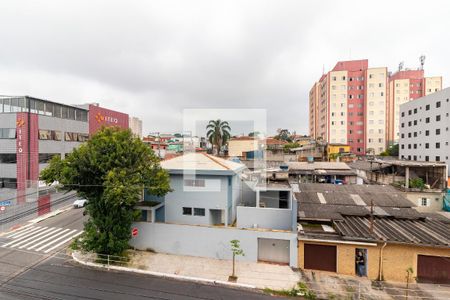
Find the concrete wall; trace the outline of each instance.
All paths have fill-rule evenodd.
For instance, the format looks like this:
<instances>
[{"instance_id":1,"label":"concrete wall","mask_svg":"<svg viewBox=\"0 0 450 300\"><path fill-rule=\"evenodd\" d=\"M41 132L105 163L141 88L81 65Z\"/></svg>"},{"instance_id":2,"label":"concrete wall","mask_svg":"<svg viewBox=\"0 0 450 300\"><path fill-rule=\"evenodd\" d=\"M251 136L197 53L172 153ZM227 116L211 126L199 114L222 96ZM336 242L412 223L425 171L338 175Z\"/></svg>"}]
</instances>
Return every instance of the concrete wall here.
<instances>
[{"instance_id":1,"label":"concrete wall","mask_svg":"<svg viewBox=\"0 0 450 300\"><path fill-rule=\"evenodd\" d=\"M406 198L411 201L414 205L417 205L416 210L420 212L433 212L442 211L443 207L443 198L444 194L439 192L434 193L432 192L408 192L404 193ZM421 206L421 201L418 201L423 198L427 198L428 200L429 206Z\"/></svg>"},{"instance_id":2,"label":"concrete wall","mask_svg":"<svg viewBox=\"0 0 450 300\"><path fill-rule=\"evenodd\" d=\"M450 257L450 249L413 246L413 245L388 244L383 251L383 276L385 281L406 282L406 270L411 266L413 270L412 278L417 277L417 259L418 255L428 255ZM379 263L381 244L375 246L352 244L337 244L332 242L328 243L320 242L298 241L298 256L299 268L304 268L304 243L312 244L331 245L337 245L337 273L347 275L355 275L355 252L357 248L367 249L367 273L369 279L374 280L378 279L379 269Z\"/></svg>"},{"instance_id":3,"label":"concrete wall","mask_svg":"<svg viewBox=\"0 0 450 300\"><path fill-rule=\"evenodd\" d=\"M228 143L228 155L231 157L238 156L242 156L244 151L245 152L257 150L258 150L258 140L256 139L251 139L247 140L230 140Z\"/></svg>"},{"instance_id":4,"label":"concrete wall","mask_svg":"<svg viewBox=\"0 0 450 300\"><path fill-rule=\"evenodd\" d=\"M258 258L258 238L265 238L286 240L290 240L290 266L297 267L297 237L296 233L288 232L279 232L259 230L250 230L225 227L216 227L185 225L158 223L137 222L132 225L138 228L139 232L138 236L130 240L130 245L140 249L151 249L157 252L173 254L215 258L218 259L231 259L232 255L230 248L230 241L234 239L239 240L245 255L237 257L238 260L257 262Z\"/></svg>"},{"instance_id":5,"label":"concrete wall","mask_svg":"<svg viewBox=\"0 0 450 300\"><path fill-rule=\"evenodd\" d=\"M196 179L206 179L206 188L188 187L185 189L183 185L184 181L183 175L171 174L170 178L171 182L171 187L174 191L165 196L165 221L170 223L207 225L211 224L211 220L210 209L222 209L225 216L225 211L229 211L232 215L228 217L231 224L236 214L235 210L236 204L239 200L240 196L240 181L237 175L231 178L231 186L229 186L229 176L197 175ZM205 216L182 215L182 207L205 208ZM211 186L213 185L215 189L208 189L209 184L208 181L211 181ZM233 186L235 184L238 186Z\"/></svg>"},{"instance_id":6,"label":"concrete wall","mask_svg":"<svg viewBox=\"0 0 450 300\"><path fill-rule=\"evenodd\" d=\"M237 228L254 228L255 224L257 228L262 228L280 230L292 230L292 209L282 209L264 208L248 207L239 206L237 209Z\"/></svg>"}]
</instances>

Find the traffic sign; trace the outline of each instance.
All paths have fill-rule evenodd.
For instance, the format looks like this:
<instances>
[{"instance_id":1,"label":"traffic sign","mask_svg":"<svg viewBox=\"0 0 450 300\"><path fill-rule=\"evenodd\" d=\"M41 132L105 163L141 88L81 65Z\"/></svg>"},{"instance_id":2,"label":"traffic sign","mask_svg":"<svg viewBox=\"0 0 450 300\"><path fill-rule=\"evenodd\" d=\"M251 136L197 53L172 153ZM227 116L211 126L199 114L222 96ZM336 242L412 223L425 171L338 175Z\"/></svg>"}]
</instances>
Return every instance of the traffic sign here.
<instances>
[{"instance_id":1,"label":"traffic sign","mask_svg":"<svg viewBox=\"0 0 450 300\"><path fill-rule=\"evenodd\" d=\"M6 200L4 201L0 201L0 206L11 206L12 204L10 200Z\"/></svg>"},{"instance_id":2,"label":"traffic sign","mask_svg":"<svg viewBox=\"0 0 450 300\"><path fill-rule=\"evenodd\" d=\"M132 236L134 237L138 236L138 228L133 228L132 231Z\"/></svg>"},{"instance_id":3,"label":"traffic sign","mask_svg":"<svg viewBox=\"0 0 450 300\"><path fill-rule=\"evenodd\" d=\"M6 209L6 207L4 206L0 206L0 211L5 211Z\"/></svg>"}]
</instances>

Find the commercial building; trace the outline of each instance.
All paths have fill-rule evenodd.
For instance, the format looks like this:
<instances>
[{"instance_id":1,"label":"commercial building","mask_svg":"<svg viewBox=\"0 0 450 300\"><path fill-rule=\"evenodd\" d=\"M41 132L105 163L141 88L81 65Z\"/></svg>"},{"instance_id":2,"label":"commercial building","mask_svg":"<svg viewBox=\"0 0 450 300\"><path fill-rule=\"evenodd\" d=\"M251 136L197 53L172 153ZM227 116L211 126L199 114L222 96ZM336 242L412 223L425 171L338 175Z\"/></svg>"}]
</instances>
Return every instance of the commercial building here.
<instances>
[{"instance_id":1,"label":"commercial building","mask_svg":"<svg viewBox=\"0 0 450 300\"><path fill-rule=\"evenodd\" d=\"M89 138L90 134L94 133L103 126L117 126L128 129L128 115L100 107L98 104L89 104L77 106L73 106L35 98L26 96L0 98L0 188L7 187L17 189L17 203L26 201L27 189L36 189L38 185L39 172L45 167L50 159L56 155L63 157Z\"/></svg>"},{"instance_id":2,"label":"commercial building","mask_svg":"<svg viewBox=\"0 0 450 300\"><path fill-rule=\"evenodd\" d=\"M420 161L443 161L448 165L450 162L449 158L450 156L450 133L449 129L450 125L450 87L446 89L404 104L400 106L400 131L399 154L401 159Z\"/></svg>"},{"instance_id":3,"label":"commercial building","mask_svg":"<svg viewBox=\"0 0 450 300\"><path fill-rule=\"evenodd\" d=\"M344 61L338 62L334 68L325 74L314 84L309 93L309 131L311 136L317 140L332 143L350 144L352 154L363 155L367 153L378 154L384 151L389 144L395 141L395 119L398 114L397 106L405 100L406 94L410 95L412 91L417 92L416 86L420 84L421 94L433 93L441 88L441 77L424 78L422 69L415 72L407 70L398 72L390 77L386 67L369 68L367 59L362 60ZM408 84L405 95L396 92L404 92L396 86ZM406 99L411 101L417 94L412 97Z\"/></svg>"}]
</instances>

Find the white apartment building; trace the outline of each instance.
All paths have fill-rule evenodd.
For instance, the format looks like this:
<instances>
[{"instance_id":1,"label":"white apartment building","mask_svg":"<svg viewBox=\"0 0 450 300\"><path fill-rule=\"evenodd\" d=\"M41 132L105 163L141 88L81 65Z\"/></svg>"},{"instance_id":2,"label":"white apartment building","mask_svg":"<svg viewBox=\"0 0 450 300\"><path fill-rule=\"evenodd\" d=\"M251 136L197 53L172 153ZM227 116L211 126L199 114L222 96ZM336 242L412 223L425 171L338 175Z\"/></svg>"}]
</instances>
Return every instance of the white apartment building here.
<instances>
[{"instance_id":1,"label":"white apartment building","mask_svg":"<svg viewBox=\"0 0 450 300\"><path fill-rule=\"evenodd\" d=\"M449 166L450 148L449 144L450 140L450 133L449 129L450 125L450 87L421 98L405 103L400 106L400 128L399 155L401 159L420 161L445 161Z\"/></svg>"}]
</instances>

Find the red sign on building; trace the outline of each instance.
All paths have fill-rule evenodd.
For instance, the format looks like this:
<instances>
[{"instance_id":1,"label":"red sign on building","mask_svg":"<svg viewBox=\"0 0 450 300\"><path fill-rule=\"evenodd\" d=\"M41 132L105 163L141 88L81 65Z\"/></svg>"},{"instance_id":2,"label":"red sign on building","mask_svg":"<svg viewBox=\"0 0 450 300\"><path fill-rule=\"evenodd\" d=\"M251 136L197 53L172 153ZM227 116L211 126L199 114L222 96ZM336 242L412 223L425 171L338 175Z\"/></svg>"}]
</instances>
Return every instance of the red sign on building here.
<instances>
[{"instance_id":1,"label":"red sign on building","mask_svg":"<svg viewBox=\"0 0 450 300\"><path fill-rule=\"evenodd\" d=\"M91 104L89 107L89 135L94 133L104 126L116 126L127 129L129 128L129 118L128 114L123 113L107 109Z\"/></svg>"},{"instance_id":2,"label":"red sign on building","mask_svg":"<svg viewBox=\"0 0 450 300\"><path fill-rule=\"evenodd\" d=\"M134 237L138 236L138 228L133 228L132 231L132 236Z\"/></svg>"}]
</instances>

